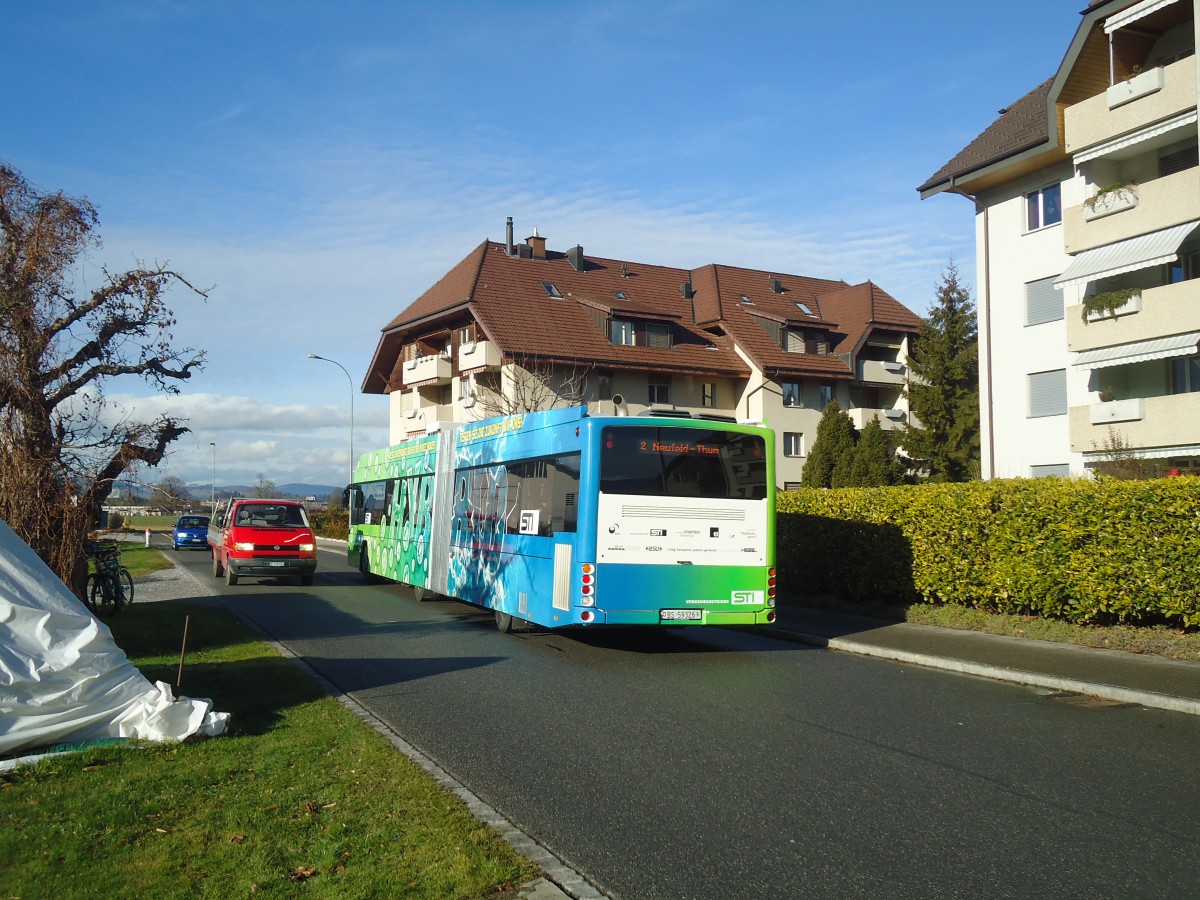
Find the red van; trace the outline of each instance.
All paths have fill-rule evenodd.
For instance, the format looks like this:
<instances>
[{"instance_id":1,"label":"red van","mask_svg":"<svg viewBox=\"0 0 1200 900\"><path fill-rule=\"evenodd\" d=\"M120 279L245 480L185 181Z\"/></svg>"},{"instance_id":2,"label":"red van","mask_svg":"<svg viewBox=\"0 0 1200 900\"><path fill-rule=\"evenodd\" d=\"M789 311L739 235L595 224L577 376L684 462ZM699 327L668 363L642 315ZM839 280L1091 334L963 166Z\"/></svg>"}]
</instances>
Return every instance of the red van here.
<instances>
[{"instance_id":1,"label":"red van","mask_svg":"<svg viewBox=\"0 0 1200 900\"><path fill-rule=\"evenodd\" d=\"M227 585L236 585L240 577L274 577L297 576L304 585L312 585L317 565L316 541L303 506L299 501L262 499L234 498L212 519L208 532L214 578L224 574Z\"/></svg>"}]
</instances>

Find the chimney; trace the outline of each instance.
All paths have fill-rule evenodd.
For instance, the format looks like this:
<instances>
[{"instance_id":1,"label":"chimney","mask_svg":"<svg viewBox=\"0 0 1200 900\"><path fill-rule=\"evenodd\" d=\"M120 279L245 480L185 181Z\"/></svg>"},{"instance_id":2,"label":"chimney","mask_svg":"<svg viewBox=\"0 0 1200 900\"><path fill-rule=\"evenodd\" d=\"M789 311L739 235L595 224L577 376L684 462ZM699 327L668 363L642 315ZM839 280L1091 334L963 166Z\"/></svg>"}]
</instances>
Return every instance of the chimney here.
<instances>
[{"instance_id":1,"label":"chimney","mask_svg":"<svg viewBox=\"0 0 1200 900\"><path fill-rule=\"evenodd\" d=\"M514 241L513 220L510 215L506 221L506 255L510 257L514 256Z\"/></svg>"},{"instance_id":2,"label":"chimney","mask_svg":"<svg viewBox=\"0 0 1200 900\"><path fill-rule=\"evenodd\" d=\"M534 234L526 239L526 243L531 247L533 259L546 259L546 238L539 236L535 227Z\"/></svg>"},{"instance_id":3,"label":"chimney","mask_svg":"<svg viewBox=\"0 0 1200 900\"><path fill-rule=\"evenodd\" d=\"M567 251L567 257L576 272L584 272L585 261L581 245L578 245Z\"/></svg>"},{"instance_id":4,"label":"chimney","mask_svg":"<svg viewBox=\"0 0 1200 900\"><path fill-rule=\"evenodd\" d=\"M771 288L774 293L783 293L783 286L781 281L777 278L771 278L770 280Z\"/></svg>"}]
</instances>

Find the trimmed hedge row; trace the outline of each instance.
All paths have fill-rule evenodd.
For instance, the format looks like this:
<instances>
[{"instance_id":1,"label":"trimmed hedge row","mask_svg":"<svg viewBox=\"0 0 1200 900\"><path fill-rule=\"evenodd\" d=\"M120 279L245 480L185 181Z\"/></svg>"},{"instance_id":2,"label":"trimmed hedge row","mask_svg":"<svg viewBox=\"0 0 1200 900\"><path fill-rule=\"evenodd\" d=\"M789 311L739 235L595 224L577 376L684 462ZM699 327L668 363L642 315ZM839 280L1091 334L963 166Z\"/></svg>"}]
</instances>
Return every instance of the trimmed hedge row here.
<instances>
[{"instance_id":1,"label":"trimmed hedge row","mask_svg":"<svg viewBox=\"0 0 1200 900\"><path fill-rule=\"evenodd\" d=\"M1087 624L1106 623L1200 625L1200 478L1185 477L1142 481L1037 479L873 488L805 489L778 494L777 557L781 587L795 593L835 593L848 598L953 603L1004 613L1029 614Z\"/></svg>"}]
</instances>

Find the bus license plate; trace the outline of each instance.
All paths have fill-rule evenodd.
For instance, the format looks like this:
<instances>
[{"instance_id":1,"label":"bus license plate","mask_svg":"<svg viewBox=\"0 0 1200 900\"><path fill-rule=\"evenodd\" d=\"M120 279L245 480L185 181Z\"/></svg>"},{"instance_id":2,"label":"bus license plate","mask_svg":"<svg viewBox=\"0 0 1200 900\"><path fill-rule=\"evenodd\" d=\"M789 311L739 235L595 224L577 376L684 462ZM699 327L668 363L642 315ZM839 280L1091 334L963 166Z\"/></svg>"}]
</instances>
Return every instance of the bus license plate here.
<instances>
[{"instance_id":1,"label":"bus license plate","mask_svg":"<svg viewBox=\"0 0 1200 900\"><path fill-rule=\"evenodd\" d=\"M664 609L659 612L662 621L698 621L702 619L703 611L699 609Z\"/></svg>"}]
</instances>

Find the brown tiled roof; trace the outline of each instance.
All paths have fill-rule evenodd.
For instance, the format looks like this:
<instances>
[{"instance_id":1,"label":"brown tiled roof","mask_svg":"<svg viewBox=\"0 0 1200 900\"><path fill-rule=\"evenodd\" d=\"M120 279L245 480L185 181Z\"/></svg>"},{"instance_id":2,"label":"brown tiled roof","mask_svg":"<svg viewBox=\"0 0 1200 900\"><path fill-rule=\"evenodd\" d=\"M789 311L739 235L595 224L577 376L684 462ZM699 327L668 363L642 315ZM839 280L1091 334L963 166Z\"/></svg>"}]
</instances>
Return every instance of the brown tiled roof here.
<instances>
[{"instance_id":1,"label":"brown tiled roof","mask_svg":"<svg viewBox=\"0 0 1200 900\"><path fill-rule=\"evenodd\" d=\"M1047 142L1050 136L1047 101L1053 78L1047 80L1003 111L999 118L917 189L924 193L949 181Z\"/></svg>"},{"instance_id":2,"label":"brown tiled roof","mask_svg":"<svg viewBox=\"0 0 1200 900\"><path fill-rule=\"evenodd\" d=\"M638 370L748 377L751 370L734 349L735 343L769 374L815 375L837 378L852 378L851 370L839 357L788 353L751 317L751 313L830 333L834 352L852 351L865 329L877 326L916 332L921 320L872 283L852 287L845 282L719 265L690 270L585 256L583 271L577 271L565 254L551 251L544 260L508 256L504 244L485 241L386 326L362 389L372 393L385 392L404 344L457 316L465 324L467 312L507 359L520 358ZM625 316L633 320L657 320L671 324L674 345L669 349L612 344L602 326L606 318ZM542 282L552 283L559 296L549 296ZM810 317L796 305L803 302L814 315ZM681 288L686 284L693 286L690 299Z\"/></svg>"},{"instance_id":3,"label":"brown tiled roof","mask_svg":"<svg viewBox=\"0 0 1200 900\"><path fill-rule=\"evenodd\" d=\"M471 314L506 358L522 358L639 370L749 377L749 369L727 340L695 326L691 303L679 290L689 279L688 270L586 256L583 271L577 271L564 253L549 252L546 259L509 257L503 244L486 241L386 326L365 389L382 392L405 335L419 333L423 319L468 303ZM671 348L613 345L590 309L638 320L655 319L671 324L673 343ZM560 297L549 296L542 282L552 283Z\"/></svg>"},{"instance_id":4,"label":"brown tiled roof","mask_svg":"<svg viewBox=\"0 0 1200 900\"><path fill-rule=\"evenodd\" d=\"M759 367L770 375L781 374L852 378L851 368L837 355L824 356L786 352L755 320L755 316L829 334L831 354L853 353L867 333L877 327L913 333L920 329L921 319L872 282L851 286L844 282L719 265L709 265L695 273L697 309L721 310L723 328ZM815 315L809 316L798 305L802 303ZM783 291L775 291L775 281Z\"/></svg>"}]
</instances>

